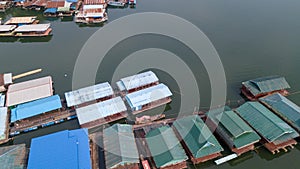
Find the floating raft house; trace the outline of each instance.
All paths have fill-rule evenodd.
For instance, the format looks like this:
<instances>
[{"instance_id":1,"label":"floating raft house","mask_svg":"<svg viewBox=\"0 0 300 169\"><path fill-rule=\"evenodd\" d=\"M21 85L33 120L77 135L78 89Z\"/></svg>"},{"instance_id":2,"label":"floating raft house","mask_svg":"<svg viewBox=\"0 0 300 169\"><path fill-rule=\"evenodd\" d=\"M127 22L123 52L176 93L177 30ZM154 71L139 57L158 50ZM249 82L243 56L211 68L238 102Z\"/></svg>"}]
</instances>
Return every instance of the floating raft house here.
<instances>
[{"instance_id":1,"label":"floating raft house","mask_svg":"<svg viewBox=\"0 0 300 169\"><path fill-rule=\"evenodd\" d=\"M1 169L23 169L26 167L27 159L27 151L24 143L19 145L14 145L10 146L0 147L0 159Z\"/></svg>"},{"instance_id":2,"label":"floating raft house","mask_svg":"<svg viewBox=\"0 0 300 169\"><path fill-rule=\"evenodd\" d=\"M127 168L134 169L139 169L139 157L132 126L131 125L123 124L114 124L114 125L108 128L104 129L103 134L104 148L106 168L115 169L123 169Z\"/></svg>"},{"instance_id":3,"label":"floating raft house","mask_svg":"<svg viewBox=\"0 0 300 169\"><path fill-rule=\"evenodd\" d=\"M258 100L261 102L282 118L299 132L300 132L300 107L279 93L275 93L275 94L261 98Z\"/></svg>"},{"instance_id":4,"label":"floating raft house","mask_svg":"<svg viewBox=\"0 0 300 169\"><path fill-rule=\"evenodd\" d=\"M225 112L216 113L212 113L208 114L209 116L206 122L211 128L215 129L215 131L218 135L230 148L235 154L240 155L249 151L254 150L254 144L260 141L260 136L245 122L238 115L232 111L223 111Z\"/></svg>"},{"instance_id":5,"label":"floating raft house","mask_svg":"<svg viewBox=\"0 0 300 169\"><path fill-rule=\"evenodd\" d=\"M155 73L152 72L152 71L149 71L123 78L119 81L116 83L119 90L124 92L129 93L140 90L145 88L150 87L159 83L159 80Z\"/></svg>"},{"instance_id":6,"label":"floating raft house","mask_svg":"<svg viewBox=\"0 0 300 169\"><path fill-rule=\"evenodd\" d=\"M36 18L38 17L34 16L27 16L25 17L13 17L9 19L9 20L5 22L5 25L16 25L21 26L19 25L33 24L37 24L39 22Z\"/></svg>"},{"instance_id":7,"label":"floating raft house","mask_svg":"<svg viewBox=\"0 0 300 169\"><path fill-rule=\"evenodd\" d=\"M7 139L8 141L8 118L7 107L0 107L0 143L2 143L6 142Z\"/></svg>"},{"instance_id":8,"label":"floating raft house","mask_svg":"<svg viewBox=\"0 0 300 169\"><path fill-rule=\"evenodd\" d=\"M176 132L175 132L179 140L183 140L181 142L183 146L190 158L193 163L196 164L217 158L217 157L221 156L221 151L223 151L222 147L214 136L206 125L200 118L198 115L192 115L194 116L189 116L178 119L173 123L173 128L174 128Z\"/></svg>"},{"instance_id":9,"label":"floating raft house","mask_svg":"<svg viewBox=\"0 0 300 169\"><path fill-rule=\"evenodd\" d=\"M66 103L67 101L67 106L70 107L74 106L81 105L84 103L88 103L89 102L98 100L99 101L103 101L112 98L113 94L114 94L113 90L111 86L108 82L104 82L106 83L102 83L87 87L65 93Z\"/></svg>"},{"instance_id":10,"label":"floating raft house","mask_svg":"<svg viewBox=\"0 0 300 169\"><path fill-rule=\"evenodd\" d=\"M84 169L91 169L91 164L89 142L88 133L87 129L79 129L75 130L67 130L59 132L32 139L31 144L28 163L28 169L35 169L39 168L48 169L73 169L77 168Z\"/></svg>"},{"instance_id":11,"label":"floating raft house","mask_svg":"<svg viewBox=\"0 0 300 169\"><path fill-rule=\"evenodd\" d=\"M262 142L267 149L274 154L282 149L286 151L286 147L296 145L297 143L294 139L300 136L295 130L268 109L258 102L246 102L236 110L240 116L260 134L264 141Z\"/></svg>"},{"instance_id":12,"label":"floating raft house","mask_svg":"<svg viewBox=\"0 0 300 169\"><path fill-rule=\"evenodd\" d=\"M171 127L167 126L162 126L164 127L157 128L150 131L146 134L146 141L152 156L152 158L157 168L164 169L180 169L185 168L187 167L186 162L188 158L185 153L185 152Z\"/></svg>"},{"instance_id":13,"label":"floating raft house","mask_svg":"<svg viewBox=\"0 0 300 169\"><path fill-rule=\"evenodd\" d=\"M137 91L126 95L125 98L130 107L134 114L136 114L145 110L159 106L171 102L171 98L172 94L170 90L166 85L163 84L159 84L154 86Z\"/></svg>"},{"instance_id":14,"label":"floating raft house","mask_svg":"<svg viewBox=\"0 0 300 169\"><path fill-rule=\"evenodd\" d=\"M244 95L250 100L256 100L260 97L262 97L271 94L275 92L279 92L284 95L287 95L289 91L285 90L291 88L284 77L276 76L269 76L267 77L263 77L247 81L243 82L242 83L242 88L241 90Z\"/></svg>"},{"instance_id":15,"label":"floating raft house","mask_svg":"<svg viewBox=\"0 0 300 169\"><path fill-rule=\"evenodd\" d=\"M23 82L9 85L8 90L6 96L6 105L7 107L16 105L24 103L43 98L48 97L53 95L53 91L52 80L51 76L47 76L47 77L40 78Z\"/></svg>"},{"instance_id":16,"label":"floating raft house","mask_svg":"<svg viewBox=\"0 0 300 169\"><path fill-rule=\"evenodd\" d=\"M10 122L13 123L20 120L29 118L35 116L45 113L60 109L62 107L61 100L58 94L53 96L51 96L33 101L26 103L17 105L15 108L11 109L11 118Z\"/></svg>"},{"instance_id":17,"label":"floating raft house","mask_svg":"<svg viewBox=\"0 0 300 169\"><path fill-rule=\"evenodd\" d=\"M83 107L77 108L76 111L80 126L84 128L91 128L114 121L127 117L127 109L121 97L117 97L105 101L93 104Z\"/></svg>"}]
</instances>

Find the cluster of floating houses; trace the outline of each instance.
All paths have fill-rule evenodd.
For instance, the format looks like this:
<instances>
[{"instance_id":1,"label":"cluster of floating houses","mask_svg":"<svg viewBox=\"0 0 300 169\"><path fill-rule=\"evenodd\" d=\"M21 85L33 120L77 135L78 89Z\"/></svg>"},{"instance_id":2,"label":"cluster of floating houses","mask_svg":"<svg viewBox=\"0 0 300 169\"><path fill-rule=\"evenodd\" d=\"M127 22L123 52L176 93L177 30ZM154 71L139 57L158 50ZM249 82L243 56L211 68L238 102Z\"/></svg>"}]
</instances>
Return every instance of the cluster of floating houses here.
<instances>
[{"instance_id":1,"label":"cluster of floating houses","mask_svg":"<svg viewBox=\"0 0 300 169\"><path fill-rule=\"evenodd\" d=\"M286 152L297 144L296 140L299 136L300 130L300 107L287 98L289 85L283 77L273 76L251 80L242 83L242 92L248 101L236 108L232 109L227 106L223 106L206 112L195 112L191 115L180 117L176 119L166 119L133 125L117 123L96 133L88 133L90 129L125 118L130 114L134 115L171 102L172 93L166 85L159 82L158 77L151 71L141 73L120 79L114 88L106 82L64 93L65 99L61 99L58 95L53 95L52 80L50 76L19 83L12 83L12 74L4 74L0 80L3 93L0 98L1 104L0 113L0 139L6 141L18 134L65 121L76 117L82 129L63 131L32 139L29 152L21 145L0 148L0 152L11 150L6 156L0 156L0 162L4 158L13 158L8 155L15 152L10 149L23 152L15 153L21 160L14 157L10 165L26 165L28 169L35 168L117 168L122 169L129 168L133 169L144 168L178 169L187 168L188 164L197 164L212 160L218 165L255 149L258 145L262 145L274 155L282 150ZM230 148L231 154L225 153L224 150Z\"/></svg>"},{"instance_id":2,"label":"cluster of floating houses","mask_svg":"<svg viewBox=\"0 0 300 169\"><path fill-rule=\"evenodd\" d=\"M16 0L12 1L0 1L0 12L5 12L9 8L13 6L20 7L25 9L43 11L44 16L49 17L74 17L74 21L77 23L90 24L96 24L104 22L108 20L107 11L107 6L116 7L124 7L128 6L134 7L136 4L136 0ZM12 32L15 28L9 27L2 27L2 31L8 32Z\"/></svg>"},{"instance_id":3,"label":"cluster of floating houses","mask_svg":"<svg viewBox=\"0 0 300 169\"><path fill-rule=\"evenodd\" d=\"M11 18L2 25L0 25L0 37L39 37L48 36L50 35L52 30L50 26L50 23L46 24L39 24L39 21L36 16L31 16L27 17L13 17Z\"/></svg>"}]
</instances>

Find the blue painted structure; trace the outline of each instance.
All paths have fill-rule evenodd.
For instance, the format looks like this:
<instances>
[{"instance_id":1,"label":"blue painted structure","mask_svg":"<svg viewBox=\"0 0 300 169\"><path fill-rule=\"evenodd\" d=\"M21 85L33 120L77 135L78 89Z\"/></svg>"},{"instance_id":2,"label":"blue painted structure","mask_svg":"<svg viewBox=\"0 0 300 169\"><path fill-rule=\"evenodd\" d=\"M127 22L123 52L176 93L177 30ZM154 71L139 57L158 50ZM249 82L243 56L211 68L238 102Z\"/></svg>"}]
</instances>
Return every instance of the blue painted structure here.
<instances>
[{"instance_id":1,"label":"blue painted structure","mask_svg":"<svg viewBox=\"0 0 300 169\"><path fill-rule=\"evenodd\" d=\"M78 129L76 130L67 130L40 137L32 139L28 163L28 169L91 169L91 164L89 146L88 129Z\"/></svg>"},{"instance_id":2,"label":"blue painted structure","mask_svg":"<svg viewBox=\"0 0 300 169\"><path fill-rule=\"evenodd\" d=\"M18 105L17 106L16 108L11 109L11 122L15 122L19 120L34 116L47 112L58 109L62 107L61 101L59 95L55 95L53 96L52 96L40 99L26 103Z\"/></svg>"}]
</instances>

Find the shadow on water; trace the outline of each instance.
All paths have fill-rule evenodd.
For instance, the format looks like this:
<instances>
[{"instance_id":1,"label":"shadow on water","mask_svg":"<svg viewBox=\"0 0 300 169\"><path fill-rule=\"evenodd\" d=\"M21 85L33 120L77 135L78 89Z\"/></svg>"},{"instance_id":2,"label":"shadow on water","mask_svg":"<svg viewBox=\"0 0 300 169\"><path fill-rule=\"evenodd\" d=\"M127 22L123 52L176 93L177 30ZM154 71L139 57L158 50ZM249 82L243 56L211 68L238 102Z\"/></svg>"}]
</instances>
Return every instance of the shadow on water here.
<instances>
[{"instance_id":1,"label":"shadow on water","mask_svg":"<svg viewBox=\"0 0 300 169\"><path fill-rule=\"evenodd\" d=\"M103 22L101 23L91 24L77 23L76 24L80 27L103 27L106 23L107 22Z\"/></svg>"},{"instance_id":2,"label":"shadow on water","mask_svg":"<svg viewBox=\"0 0 300 169\"><path fill-rule=\"evenodd\" d=\"M259 148L256 152L258 156L262 159L263 159L267 161L272 161L274 159L279 158L291 152L290 148L289 150L288 148L288 152L283 151L283 150L279 152L281 153L274 154L274 155L270 152L264 147L263 146Z\"/></svg>"},{"instance_id":3,"label":"shadow on water","mask_svg":"<svg viewBox=\"0 0 300 169\"><path fill-rule=\"evenodd\" d=\"M5 43L12 42L12 43L15 42L27 43L42 42L48 42L52 39L52 35L44 37L21 37L23 38L15 37L2 37L0 38L0 42L7 42Z\"/></svg>"},{"instance_id":4,"label":"shadow on water","mask_svg":"<svg viewBox=\"0 0 300 169\"><path fill-rule=\"evenodd\" d=\"M58 124L56 124L52 126L40 129L23 134L21 134L15 137L14 138L12 143L15 145L16 144L20 144L25 143L27 147L30 147L31 139L37 137L42 136L53 133L65 130L70 130L77 129L79 128L79 124L77 119L75 119L73 120L68 121Z\"/></svg>"}]
</instances>

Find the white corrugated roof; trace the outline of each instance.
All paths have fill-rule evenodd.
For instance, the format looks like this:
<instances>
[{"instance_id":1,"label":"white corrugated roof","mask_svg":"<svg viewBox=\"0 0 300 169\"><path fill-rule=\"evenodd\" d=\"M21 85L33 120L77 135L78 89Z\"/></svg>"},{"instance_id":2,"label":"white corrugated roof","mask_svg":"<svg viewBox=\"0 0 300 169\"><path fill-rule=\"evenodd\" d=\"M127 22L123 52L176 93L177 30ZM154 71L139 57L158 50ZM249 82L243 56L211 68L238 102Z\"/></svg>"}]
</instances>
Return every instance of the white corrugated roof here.
<instances>
[{"instance_id":1,"label":"white corrugated roof","mask_svg":"<svg viewBox=\"0 0 300 169\"><path fill-rule=\"evenodd\" d=\"M30 25L24 25L20 26L14 30L16 31L14 32L39 32L46 31L50 26L50 24L34 24Z\"/></svg>"},{"instance_id":2,"label":"white corrugated roof","mask_svg":"<svg viewBox=\"0 0 300 169\"><path fill-rule=\"evenodd\" d=\"M112 98L112 99L101 102L87 106L79 108L76 109L76 111L79 122L80 125L99 119L118 113L122 112L127 110L125 105L121 97L115 97L117 98Z\"/></svg>"},{"instance_id":3,"label":"white corrugated roof","mask_svg":"<svg viewBox=\"0 0 300 169\"><path fill-rule=\"evenodd\" d=\"M83 10L92 9L100 9L98 8L102 9L105 7L102 5L84 5L83 8Z\"/></svg>"},{"instance_id":4,"label":"white corrugated roof","mask_svg":"<svg viewBox=\"0 0 300 169\"><path fill-rule=\"evenodd\" d=\"M5 95L1 93L0 96L0 107L4 107L5 105Z\"/></svg>"},{"instance_id":5,"label":"white corrugated roof","mask_svg":"<svg viewBox=\"0 0 300 169\"><path fill-rule=\"evenodd\" d=\"M157 84L159 85L154 86L141 90L131 93L126 95L126 99L132 108L135 107L141 106L164 98L172 96L172 94L168 87L166 85L162 84Z\"/></svg>"},{"instance_id":6,"label":"white corrugated roof","mask_svg":"<svg viewBox=\"0 0 300 169\"><path fill-rule=\"evenodd\" d=\"M8 32L14 30L16 27L16 25L0 25L0 32Z\"/></svg>"},{"instance_id":7,"label":"white corrugated roof","mask_svg":"<svg viewBox=\"0 0 300 169\"><path fill-rule=\"evenodd\" d=\"M68 107L81 104L87 102L95 100L100 98L104 98L104 97L113 95L113 90L111 86L108 82L104 82L106 83L102 83L95 85L83 88L65 93L65 97L67 102Z\"/></svg>"},{"instance_id":8,"label":"white corrugated roof","mask_svg":"<svg viewBox=\"0 0 300 169\"><path fill-rule=\"evenodd\" d=\"M127 77L121 79L121 81L127 90L133 89L136 88L150 84L158 81L158 79L156 75L151 71L146 71L148 72L145 72L131 76Z\"/></svg>"},{"instance_id":9,"label":"white corrugated roof","mask_svg":"<svg viewBox=\"0 0 300 169\"><path fill-rule=\"evenodd\" d=\"M31 23L35 21L36 20L36 16L31 16L27 17L13 17L8 20L5 24L11 24L26 23Z\"/></svg>"},{"instance_id":10,"label":"white corrugated roof","mask_svg":"<svg viewBox=\"0 0 300 169\"><path fill-rule=\"evenodd\" d=\"M5 132L7 128L6 124L7 118L7 107L0 107L0 140L5 139Z\"/></svg>"},{"instance_id":11,"label":"white corrugated roof","mask_svg":"<svg viewBox=\"0 0 300 169\"><path fill-rule=\"evenodd\" d=\"M10 85L8 88L6 100L6 105L7 107L35 100L53 95L52 80L51 76L41 78L32 80L14 84Z\"/></svg>"}]
</instances>

